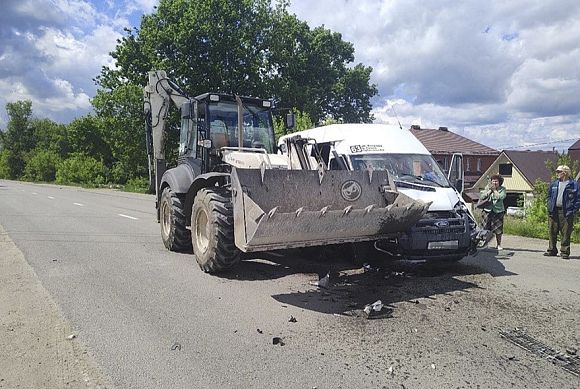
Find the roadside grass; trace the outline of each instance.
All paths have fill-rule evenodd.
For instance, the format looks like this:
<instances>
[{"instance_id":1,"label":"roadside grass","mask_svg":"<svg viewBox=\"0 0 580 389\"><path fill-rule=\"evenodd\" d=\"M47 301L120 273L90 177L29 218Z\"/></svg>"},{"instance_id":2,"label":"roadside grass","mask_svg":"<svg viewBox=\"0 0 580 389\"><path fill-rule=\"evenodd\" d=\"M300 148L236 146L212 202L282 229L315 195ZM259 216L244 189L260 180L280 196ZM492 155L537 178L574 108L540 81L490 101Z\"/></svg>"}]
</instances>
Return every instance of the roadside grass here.
<instances>
[{"instance_id":1,"label":"roadside grass","mask_svg":"<svg viewBox=\"0 0 580 389\"><path fill-rule=\"evenodd\" d=\"M504 220L504 234L528 237L548 240L548 225L547 221L542 223L533 222L526 219L508 216L506 216ZM580 225L575 224L571 237L571 243L580 243Z\"/></svg>"}]
</instances>

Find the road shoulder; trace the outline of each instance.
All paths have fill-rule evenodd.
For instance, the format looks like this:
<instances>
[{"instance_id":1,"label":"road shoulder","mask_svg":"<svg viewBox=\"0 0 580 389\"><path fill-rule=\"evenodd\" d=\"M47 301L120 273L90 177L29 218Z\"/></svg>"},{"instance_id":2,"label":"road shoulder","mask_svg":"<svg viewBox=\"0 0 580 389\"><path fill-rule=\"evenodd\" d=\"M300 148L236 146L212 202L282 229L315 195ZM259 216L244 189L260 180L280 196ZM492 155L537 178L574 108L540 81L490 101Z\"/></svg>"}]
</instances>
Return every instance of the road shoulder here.
<instances>
[{"instance_id":1,"label":"road shoulder","mask_svg":"<svg viewBox=\"0 0 580 389\"><path fill-rule=\"evenodd\" d=\"M0 225L0 292L0 348L2 355L0 359L0 388L111 388L82 344L74 335L73 331L57 305L42 285L34 271L29 265L21 252Z\"/></svg>"}]
</instances>

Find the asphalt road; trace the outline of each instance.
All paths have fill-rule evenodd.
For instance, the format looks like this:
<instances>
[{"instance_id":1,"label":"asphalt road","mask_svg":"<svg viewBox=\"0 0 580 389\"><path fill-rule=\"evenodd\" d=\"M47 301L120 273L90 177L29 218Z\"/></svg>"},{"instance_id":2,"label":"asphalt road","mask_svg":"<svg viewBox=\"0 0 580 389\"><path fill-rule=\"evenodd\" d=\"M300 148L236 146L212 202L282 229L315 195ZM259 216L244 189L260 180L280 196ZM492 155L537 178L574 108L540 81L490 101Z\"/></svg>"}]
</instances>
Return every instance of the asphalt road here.
<instances>
[{"instance_id":1,"label":"asphalt road","mask_svg":"<svg viewBox=\"0 0 580 389\"><path fill-rule=\"evenodd\" d=\"M537 338L562 351L580 346L580 259L580 246L574 244L571 261L541 257L545 242L506 237L507 256L499 256L493 249L449 266L425 269L405 266L401 268L367 272L348 262L305 258L294 253L275 253L245 260L233 272L217 277L200 272L193 255L168 252L163 246L154 216L154 197L107 190L90 190L0 180L0 224L18 247L44 287L54 299L82 343L117 388L325 388L530 387L574 388L580 386L580 378L499 338L499 330L523 326ZM393 311L388 317L368 321L360 310L379 299ZM331 288L323 291L309 284L330 268L338 274ZM280 338L283 344L273 344L273 338Z\"/></svg>"}]
</instances>

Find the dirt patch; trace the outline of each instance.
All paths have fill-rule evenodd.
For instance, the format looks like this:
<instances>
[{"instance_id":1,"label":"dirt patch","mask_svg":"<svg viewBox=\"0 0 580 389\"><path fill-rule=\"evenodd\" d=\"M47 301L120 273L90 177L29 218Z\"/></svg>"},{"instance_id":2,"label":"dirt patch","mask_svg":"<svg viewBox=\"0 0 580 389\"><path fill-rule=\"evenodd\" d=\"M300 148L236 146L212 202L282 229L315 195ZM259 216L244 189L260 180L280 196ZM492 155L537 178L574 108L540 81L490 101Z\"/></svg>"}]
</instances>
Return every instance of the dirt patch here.
<instances>
[{"instance_id":1,"label":"dirt patch","mask_svg":"<svg viewBox=\"0 0 580 389\"><path fill-rule=\"evenodd\" d=\"M0 292L0 348L2 355L0 359L0 388L112 388L74 333L58 306L41 284L34 271L28 264L20 251L0 226Z\"/></svg>"}]
</instances>

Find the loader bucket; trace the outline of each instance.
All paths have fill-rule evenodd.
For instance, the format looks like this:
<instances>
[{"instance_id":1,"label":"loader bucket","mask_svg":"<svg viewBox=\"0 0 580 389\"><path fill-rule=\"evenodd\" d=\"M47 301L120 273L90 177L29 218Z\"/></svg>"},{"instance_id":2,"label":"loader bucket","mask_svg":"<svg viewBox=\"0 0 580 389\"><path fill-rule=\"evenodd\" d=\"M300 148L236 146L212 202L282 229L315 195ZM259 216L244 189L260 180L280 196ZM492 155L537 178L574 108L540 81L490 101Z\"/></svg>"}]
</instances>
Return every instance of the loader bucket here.
<instances>
[{"instance_id":1,"label":"loader bucket","mask_svg":"<svg viewBox=\"0 0 580 389\"><path fill-rule=\"evenodd\" d=\"M249 252L364 241L384 238L408 229L424 216L430 204L415 200L403 194L390 189L388 173L384 171L351 171L337 170L327 171L271 169L245 169L233 167L231 175L234 218L235 245L244 252Z\"/></svg>"}]
</instances>

